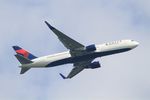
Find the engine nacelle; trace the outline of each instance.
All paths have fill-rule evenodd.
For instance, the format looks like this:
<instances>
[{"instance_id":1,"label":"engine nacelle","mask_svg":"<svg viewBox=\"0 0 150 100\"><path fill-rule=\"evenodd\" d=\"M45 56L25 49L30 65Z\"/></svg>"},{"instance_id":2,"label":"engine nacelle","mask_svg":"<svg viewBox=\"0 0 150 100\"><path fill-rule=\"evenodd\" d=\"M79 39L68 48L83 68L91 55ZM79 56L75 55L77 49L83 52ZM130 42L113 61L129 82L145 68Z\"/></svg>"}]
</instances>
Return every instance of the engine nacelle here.
<instances>
[{"instance_id":1,"label":"engine nacelle","mask_svg":"<svg viewBox=\"0 0 150 100\"><path fill-rule=\"evenodd\" d=\"M94 62L90 64L89 64L87 68L89 68L93 69L101 67L100 63L97 61L98 62Z\"/></svg>"},{"instance_id":2,"label":"engine nacelle","mask_svg":"<svg viewBox=\"0 0 150 100\"><path fill-rule=\"evenodd\" d=\"M92 45L86 46L85 50L86 48L86 51L95 51L96 49L95 45L94 44Z\"/></svg>"}]
</instances>

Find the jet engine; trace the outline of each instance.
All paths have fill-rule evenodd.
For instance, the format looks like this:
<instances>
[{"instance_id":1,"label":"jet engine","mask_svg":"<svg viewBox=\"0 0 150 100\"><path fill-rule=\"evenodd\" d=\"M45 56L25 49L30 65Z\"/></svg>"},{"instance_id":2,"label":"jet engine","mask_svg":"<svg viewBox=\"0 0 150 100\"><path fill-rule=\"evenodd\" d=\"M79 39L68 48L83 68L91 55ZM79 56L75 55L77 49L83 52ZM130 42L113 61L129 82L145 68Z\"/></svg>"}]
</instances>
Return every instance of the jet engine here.
<instances>
[{"instance_id":1,"label":"jet engine","mask_svg":"<svg viewBox=\"0 0 150 100\"><path fill-rule=\"evenodd\" d=\"M95 51L96 49L95 45L93 43L92 45L86 46L85 50L86 48L86 51Z\"/></svg>"},{"instance_id":2,"label":"jet engine","mask_svg":"<svg viewBox=\"0 0 150 100\"><path fill-rule=\"evenodd\" d=\"M98 62L94 62L88 65L87 68L93 69L101 67L100 63L97 61Z\"/></svg>"}]
</instances>

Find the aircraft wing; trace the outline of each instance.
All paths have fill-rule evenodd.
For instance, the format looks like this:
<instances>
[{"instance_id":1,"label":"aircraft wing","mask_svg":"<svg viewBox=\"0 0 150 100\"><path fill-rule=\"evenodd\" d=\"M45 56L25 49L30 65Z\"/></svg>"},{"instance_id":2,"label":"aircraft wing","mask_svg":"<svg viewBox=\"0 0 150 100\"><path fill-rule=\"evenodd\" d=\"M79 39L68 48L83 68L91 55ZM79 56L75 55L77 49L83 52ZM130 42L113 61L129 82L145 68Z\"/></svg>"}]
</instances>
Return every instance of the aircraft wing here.
<instances>
[{"instance_id":1,"label":"aircraft wing","mask_svg":"<svg viewBox=\"0 0 150 100\"><path fill-rule=\"evenodd\" d=\"M70 50L74 50L78 48L82 48L85 46L83 45L69 37L58 30L52 26L46 21L45 22L49 28L53 31L58 38L63 44L66 48Z\"/></svg>"},{"instance_id":2,"label":"aircraft wing","mask_svg":"<svg viewBox=\"0 0 150 100\"><path fill-rule=\"evenodd\" d=\"M85 67L91 63L93 59L92 60L84 61L76 63L74 63L74 67L71 71L67 77L66 77L60 73L61 77L64 79L72 78L73 77L79 73L83 70L85 69Z\"/></svg>"}]
</instances>

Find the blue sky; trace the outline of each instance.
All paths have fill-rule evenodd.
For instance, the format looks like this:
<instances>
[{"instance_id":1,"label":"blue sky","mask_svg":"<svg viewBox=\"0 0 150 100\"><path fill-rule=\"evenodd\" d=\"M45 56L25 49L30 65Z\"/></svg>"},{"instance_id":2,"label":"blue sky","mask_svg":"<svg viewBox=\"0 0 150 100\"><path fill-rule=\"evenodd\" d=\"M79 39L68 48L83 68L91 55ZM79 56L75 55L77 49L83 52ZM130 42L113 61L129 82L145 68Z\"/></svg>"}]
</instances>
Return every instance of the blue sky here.
<instances>
[{"instance_id":1,"label":"blue sky","mask_svg":"<svg viewBox=\"0 0 150 100\"><path fill-rule=\"evenodd\" d=\"M88 100L150 100L150 68L149 57L150 45L149 47L150 37L149 33L150 31L150 1L146 0L81 0L24 0L1 0L0 3L0 49L1 47L0 53L1 57L0 64L0 99L3 100L42 100ZM45 55L61 52L66 50L56 37L47 27L44 22L46 20L63 32L76 40L86 45L96 43L96 44L115 40L128 39L133 39L140 42L140 46L133 50L125 53L96 59L100 61L102 66L100 69L90 70L85 70L71 80L64 80L57 74L61 72L67 75L72 68L72 64L59 66L54 68L42 69L32 69L24 75L19 74L20 70L18 67L19 63L14 56L15 53L11 47L14 45L18 45L26 49L38 57Z\"/></svg>"}]
</instances>

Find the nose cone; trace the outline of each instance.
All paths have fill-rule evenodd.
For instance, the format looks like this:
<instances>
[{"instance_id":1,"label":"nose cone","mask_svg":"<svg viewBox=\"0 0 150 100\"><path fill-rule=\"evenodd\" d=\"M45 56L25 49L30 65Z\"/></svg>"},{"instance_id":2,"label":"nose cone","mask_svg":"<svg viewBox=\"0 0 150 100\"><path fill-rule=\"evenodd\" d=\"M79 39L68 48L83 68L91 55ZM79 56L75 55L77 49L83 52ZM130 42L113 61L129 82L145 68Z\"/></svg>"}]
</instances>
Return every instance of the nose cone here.
<instances>
[{"instance_id":1,"label":"nose cone","mask_svg":"<svg viewBox=\"0 0 150 100\"><path fill-rule=\"evenodd\" d=\"M135 45L133 47L135 48L136 47L140 44L138 43L140 42L134 41L133 45Z\"/></svg>"}]
</instances>

